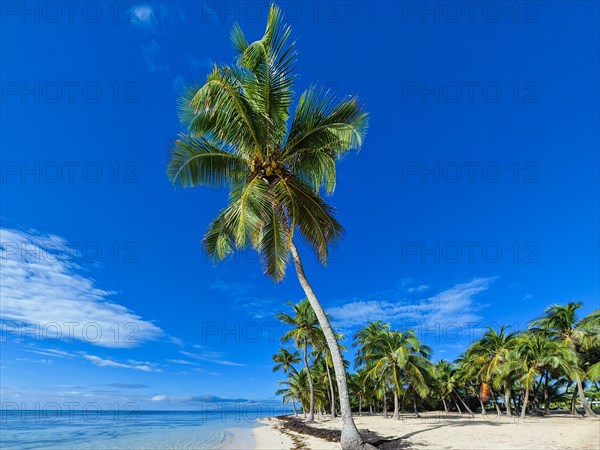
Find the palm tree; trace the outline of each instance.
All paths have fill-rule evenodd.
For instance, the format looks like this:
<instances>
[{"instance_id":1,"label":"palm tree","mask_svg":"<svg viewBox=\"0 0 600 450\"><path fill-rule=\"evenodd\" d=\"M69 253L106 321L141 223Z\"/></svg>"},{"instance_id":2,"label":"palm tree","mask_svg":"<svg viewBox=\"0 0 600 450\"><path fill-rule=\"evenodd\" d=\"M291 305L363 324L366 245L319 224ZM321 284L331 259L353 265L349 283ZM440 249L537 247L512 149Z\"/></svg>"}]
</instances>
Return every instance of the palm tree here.
<instances>
[{"instance_id":1,"label":"palm tree","mask_svg":"<svg viewBox=\"0 0 600 450\"><path fill-rule=\"evenodd\" d=\"M303 369L298 372L289 372L287 381L281 381L277 384L287 386L284 388L276 391L276 395L281 395L284 404L292 402L294 413L297 417L297 412L294 399L297 399L301 403L304 414L306 417L306 404L309 403L308 382L308 377L306 369Z\"/></svg>"},{"instance_id":2,"label":"palm tree","mask_svg":"<svg viewBox=\"0 0 600 450\"><path fill-rule=\"evenodd\" d=\"M471 359L470 363L477 367L476 377L478 382L488 386L493 383L497 386L502 384L504 391L504 399L506 410L506 415L511 416L512 414L510 403L510 391L508 381L506 377L500 377L498 371L500 366L507 358L508 353L514 344L515 333L507 333L507 327L503 326L497 331L489 326L481 339L472 344L468 352Z\"/></svg>"},{"instance_id":3,"label":"palm tree","mask_svg":"<svg viewBox=\"0 0 600 450\"><path fill-rule=\"evenodd\" d=\"M331 416L333 417L337 417L336 408L336 395L333 382L334 378L331 374L330 368L333 368L333 359L330 352L324 334L320 338L316 340L313 353L315 357L323 357L325 364L326 377L329 385L329 392ZM336 333L336 338L338 342L343 339L343 335L339 333ZM341 351L347 351L347 348L343 344L339 344Z\"/></svg>"},{"instance_id":4,"label":"palm tree","mask_svg":"<svg viewBox=\"0 0 600 450\"><path fill-rule=\"evenodd\" d=\"M399 411L398 398L405 386L412 390L422 398L426 396L429 391L427 384L426 377L431 370L432 365L427 359L430 352L428 347L420 343L414 331L408 330L407 332L389 331L380 334L378 339L372 344L375 350L369 358L373 358L370 365L369 376L376 378L380 378L389 374L392 380L393 385L395 408L393 418L399 418Z\"/></svg>"},{"instance_id":5,"label":"palm tree","mask_svg":"<svg viewBox=\"0 0 600 450\"><path fill-rule=\"evenodd\" d=\"M277 353L272 356L272 360L277 364L273 367L272 371L275 372L282 370L284 374L288 374L291 371L297 372L293 365L300 362L300 356L298 351L291 351L284 348L280 348Z\"/></svg>"},{"instance_id":6,"label":"palm tree","mask_svg":"<svg viewBox=\"0 0 600 450\"><path fill-rule=\"evenodd\" d=\"M174 143L167 173L172 183L185 187L205 186L216 187L228 185L230 189L229 205L220 212L210 225L203 242L208 255L216 261L223 260L235 250L245 249L250 244L259 254L265 273L277 283L283 278L291 254L300 282L323 330L332 355L339 393L343 424L341 442L343 448L358 448L364 444L353 421L347 389L347 379L339 346L327 317L306 277L298 249L295 244L295 234L300 234L324 266L327 262L329 245L342 235L343 229L335 217L333 208L323 200L320 191L332 194L336 183L336 161L349 150L360 148L367 126L367 115L354 97L337 102L329 91L313 86L301 95L292 121L288 129L295 76L296 51L289 41L291 29L285 25L279 7L271 5L265 33L260 40L249 44L238 24L233 26L231 38L238 55L235 65L214 66L204 85L191 88L180 100L180 117L185 129Z\"/></svg>"},{"instance_id":7,"label":"palm tree","mask_svg":"<svg viewBox=\"0 0 600 450\"><path fill-rule=\"evenodd\" d=\"M531 333L527 332L518 336L515 340L514 350L512 350L506 363L514 367L521 375L520 379L525 391L520 419L524 421L530 392L533 386L535 381L543 370L558 369L568 374L570 374L577 369L577 357L574 351L563 343L551 340L539 333Z\"/></svg>"},{"instance_id":8,"label":"palm tree","mask_svg":"<svg viewBox=\"0 0 600 450\"><path fill-rule=\"evenodd\" d=\"M295 314L290 315L280 312L275 317L292 328L281 337L282 342L286 342L293 341L296 346L302 350L303 354L303 360L307 373L310 392L310 407L307 422L314 422L314 385L308 359L308 346L314 346L321 338L322 334L318 326L318 322L315 314L308 300L306 299L296 304L288 303L292 308Z\"/></svg>"},{"instance_id":9,"label":"palm tree","mask_svg":"<svg viewBox=\"0 0 600 450\"><path fill-rule=\"evenodd\" d=\"M273 361L277 363L273 368L272 371L275 372L282 370L284 373L289 375L290 372L297 373L297 371L293 365L300 362L299 352L295 351L292 352L284 348L280 348L277 353L272 356ZM295 416L297 416L297 412L294 397L291 397L292 404ZM286 400L284 397L284 403ZM286 399L289 401L290 398Z\"/></svg>"},{"instance_id":10,"label":"palm tree","mask_svg":"<svg viewBox=\"0 0 600 450\"><path fill-rule=\"evenodd\" d=\"M545 334L551 338L562 342L570 348L579 353L584 350L596 345L598 341L598 331L600 327L598 325L600 314L598 311L594 311L587 317L580 322L577 321L577 310L581 308L583 304L576 302L571 302L566 305L552 305L545 309L543 316L533 320L530 324L532 331ZM586 415L592 416L596 415L585 398L584 387L582 379L585 374L584 369L580 367L572 372L581 404Z\"/></svg>"},{"instance_id":11,"label":"palm tree","mask_svg":"<svg viewBox=\"0 0 600 450\"><path fill-rule=\"evenodd\" d=\"M446 415L449 411L446 401L450 401L454 388L454 380L452 367L448 361L441 360L435 365L434 374L436 382L436 392L438 396L442 401Z\"/></svg>"},{"instance_id":12,"label":"palm tree","mask_svg":"<svg viewBox=\"0 0 600 450\"><path fill-rule=\"evenodd\" d=\"M369 388L369 383L370 379L367 371L363 370L357 372L350 377L350 381L351 391L353 395L358 401L358 411L360 416L362 416L362 409L363 401L369 401L369 395L371 392Z\"/></svg>"}]
</instances>

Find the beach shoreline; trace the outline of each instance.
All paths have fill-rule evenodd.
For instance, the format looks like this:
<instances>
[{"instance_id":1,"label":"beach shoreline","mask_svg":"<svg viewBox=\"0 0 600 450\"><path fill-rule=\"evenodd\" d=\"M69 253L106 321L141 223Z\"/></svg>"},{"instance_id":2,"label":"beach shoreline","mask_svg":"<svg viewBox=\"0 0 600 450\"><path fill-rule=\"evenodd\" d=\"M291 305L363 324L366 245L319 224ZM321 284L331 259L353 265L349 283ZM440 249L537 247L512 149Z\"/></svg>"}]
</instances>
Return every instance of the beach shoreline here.
<instances>
[{"instance_id":1,"label":"beach shoreline","mask_svg":"<svg viewBox=\"0 0 600 450\"><path fill-rule=\"evenodd\" d=\"M388 439L401 438L402 445L411 448L427 447L439 449L474 450L505 450L517 448L537 449L594 450L600 449L600 418L585 418L560 414L542 417L529 417L523 422L518 422L515 417L499 417L495 414L488 414L485 418L481 415L447 414L439 412L422 413L420 418L405 414L399 419L385 418L381 415L354 416L359 431L368 430ZM286 429L282 419L274 418L259 419L260 426L252 429L255 449L280 449L303 448L319 450L329 450L340 449L340 444ZM315 428L330 430L340 428L341 418L318 417L312 425ZM304 421L303 417L298 417L298 421Z\"/></svg>"}]
</instances>

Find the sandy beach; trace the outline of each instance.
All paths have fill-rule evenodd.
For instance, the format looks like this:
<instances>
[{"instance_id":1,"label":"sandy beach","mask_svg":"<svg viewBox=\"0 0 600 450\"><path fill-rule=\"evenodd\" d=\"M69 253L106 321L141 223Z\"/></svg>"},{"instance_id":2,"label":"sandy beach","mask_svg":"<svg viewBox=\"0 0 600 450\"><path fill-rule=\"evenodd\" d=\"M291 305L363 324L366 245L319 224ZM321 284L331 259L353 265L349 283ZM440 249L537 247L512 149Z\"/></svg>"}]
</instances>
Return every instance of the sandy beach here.
<instances>
[{"instance_id":1,"label":"sandy beach","mask_svg":"<svg viewBox=\"0 0 600 450\"><path fill-rule=\"evenodd\" d=\"M404 416L399 420L382 418L382 415L355 417L356 423L360 431L366 429L378 433L381 437L406 439L409 448L427 447L437 449L474 449L552 449L593 450L600 449L600 418L588 419L563 415L529 418L524 422L518 423L513 419L488 415L486 420L479 415L470 418L466 415L451 414L447 416L442 413L430 412L417 419L411 416ZM331 450L340 448L339 444L285 430L280 420L275 418L260 420L265 425L253 429L256 449L310 449ZM341 422L339 418L335 419L325 417L316 419L314 427L330 429L339 429Z\"/></svg>"}]
</instances>

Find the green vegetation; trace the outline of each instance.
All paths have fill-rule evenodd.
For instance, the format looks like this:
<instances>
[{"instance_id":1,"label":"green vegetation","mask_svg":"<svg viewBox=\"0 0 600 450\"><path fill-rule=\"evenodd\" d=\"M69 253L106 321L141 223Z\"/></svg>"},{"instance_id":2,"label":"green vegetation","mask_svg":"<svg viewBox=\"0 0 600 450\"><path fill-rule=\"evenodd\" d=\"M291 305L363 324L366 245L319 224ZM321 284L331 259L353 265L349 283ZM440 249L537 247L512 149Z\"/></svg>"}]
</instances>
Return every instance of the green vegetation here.
<instances>
[{"instance_id":1,"label":"green vegetation","mask_svg":"<svg viewBox=\"0 0 600 450\"><path fill-rule=\"evenodd\" d=\"M583 306L579 303L549 306L541 317L532 320L526 331L512 333L508 327L489 328L452 363L442 360L435 364L430 361L431 349L420 341L413 330L397 331L381 321L370 322L354 336L356 372L350 376L350 394L353 407L361 416L365 407L372 413L381 411L388 418L388 402L394 402L393 418L397 418L411 404L415 416L419 417L419 410L441 410L473 415L477 409L484 415L494 411L498 415L518 415L522 421L528 414L550 414L552 409L562 409L576 415L578 402L581 415L596 416L587 398L597 402L600 396L600 311L596 310L581 320L577 321L577 310ZM309 303L305 300L293 306L295 317L280 313L277 317L293 328L283 337L282 342L289 342L292 337L295 345L304 352L304 367L299 374L294 367L300 359L282 355L298 355L293 350L281 349L272 359L288 373L288 380L280 382L288 387L279 391L285 403L292 402L297 415L295 400L300 403L302 411L312 419L313 413L325 414L328 405L334 416L336 400L327 360L327 350L323 351L320 334L308 309Z\"/></svg>"}]
</instances>

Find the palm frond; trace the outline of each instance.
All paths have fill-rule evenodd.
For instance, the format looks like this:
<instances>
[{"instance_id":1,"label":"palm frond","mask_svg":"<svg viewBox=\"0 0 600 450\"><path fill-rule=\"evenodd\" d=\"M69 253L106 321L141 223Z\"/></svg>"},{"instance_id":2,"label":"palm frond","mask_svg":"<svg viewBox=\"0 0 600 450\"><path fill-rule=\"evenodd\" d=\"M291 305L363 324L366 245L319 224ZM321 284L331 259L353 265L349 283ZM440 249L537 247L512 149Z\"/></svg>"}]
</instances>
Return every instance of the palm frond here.
<instances>
[{"instance_id":1,"label":"palm frond","mask_svg":"<svg viewBox=\"0 0 600 450\"><path fill-rule=\"evenodd\" d=\"M283 153L286 162L292 170L300 176L315 189L325 188L328 193L334 192L335 184L335 171L331 170L332 166L331 162L336 160L349 150L360 148L368 125L367 115L356 98L349 98L339 102L330 91L314 86L302 93L299 101Z\"/></svg>"},{"instance_id":2,"label":"palm frond","mask_svg":"<svg viewBox=\"0 0 600 450\"><path fill-rule=\"evenodd\" d=\"M178 139L174 142L169 162L167 168L167 174L170 181L174 184L178 184L184 187L206 186L217 187L240 181L244 175L244 171L247 167L244 161L238 156L224 150L216 143L206 138L195 135L180 134Z\"/></svg>"}]
</instances>

